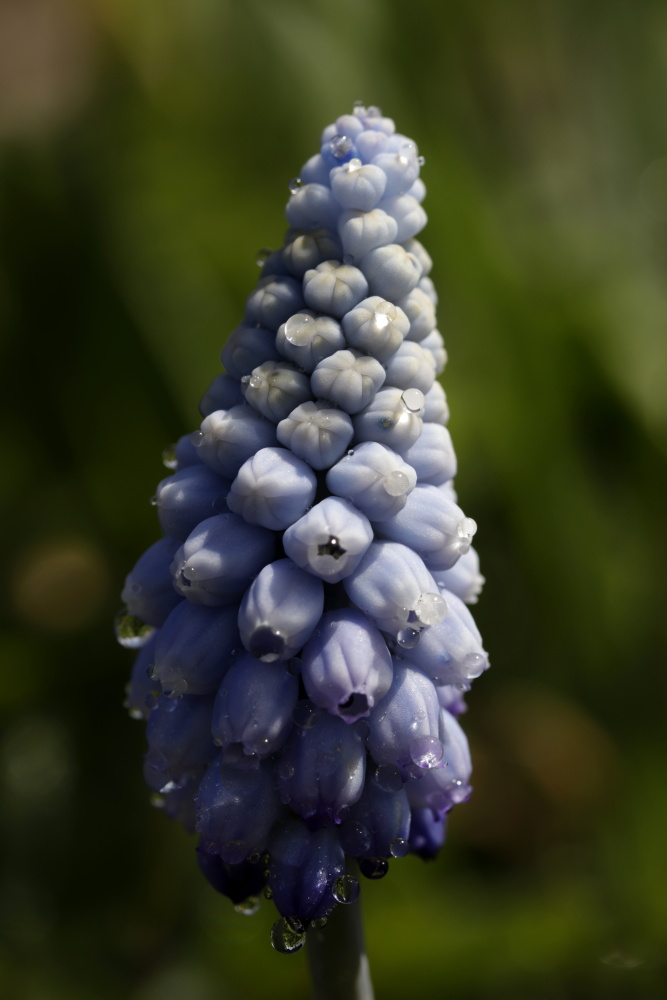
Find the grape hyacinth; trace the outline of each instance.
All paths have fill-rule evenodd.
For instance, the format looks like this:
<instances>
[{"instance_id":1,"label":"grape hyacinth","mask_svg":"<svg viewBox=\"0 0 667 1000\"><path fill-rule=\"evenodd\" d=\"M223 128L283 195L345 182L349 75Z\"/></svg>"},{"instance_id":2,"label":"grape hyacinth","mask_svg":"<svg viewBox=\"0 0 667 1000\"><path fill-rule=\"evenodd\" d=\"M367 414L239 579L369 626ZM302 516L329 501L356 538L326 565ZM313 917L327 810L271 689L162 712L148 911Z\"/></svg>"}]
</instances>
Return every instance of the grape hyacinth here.
<instances>
[{"instance_id":1,"label":"grape hyacinth","mask_svg":"<svg viewBox=\"0 0 667 1000\"><path fill-rule=\"evenodd\" d=\"M264 257L257 288L248 298L244 317L221 351L226 372L215 378L201 401L202 425L164 454L170 473L158 486L154 501L164 537L145 552L127 578L116 632L122 645L138 651L128 690L129 713L147 722L146 780L164 811L199 836L197 859L205 878L243 912L253 912L262 891L278 908L271 943L281 952L297 951L306 937L327 934L323 925L337 907L350 908L360 890L349 859L371 880L409 853L432 859L444 841L447 813L470 794L471 756L458 718L465 709L464 694L489 663L468 606L476 601L483 582L472 543L477 525L458 505L452 483L457 470L444 391L436 379L447 361L443 338L437 328L430 256L416 238L426 222L418 150L377 108L358 105L323 131L320 148L290 185L285 244Z\"/></svg>"}]
</instances>

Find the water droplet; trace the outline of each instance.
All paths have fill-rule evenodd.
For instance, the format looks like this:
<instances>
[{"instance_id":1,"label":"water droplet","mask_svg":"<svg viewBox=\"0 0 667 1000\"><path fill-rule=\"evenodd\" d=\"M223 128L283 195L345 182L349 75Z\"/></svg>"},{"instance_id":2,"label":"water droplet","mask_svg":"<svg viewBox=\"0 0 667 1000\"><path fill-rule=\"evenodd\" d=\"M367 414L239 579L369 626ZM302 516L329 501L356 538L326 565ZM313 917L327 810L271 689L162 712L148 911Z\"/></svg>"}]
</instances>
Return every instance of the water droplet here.
<instances>
[{"instance_id":1,"label":"water droplet","mask_svg":"<svg viewBox=\"0 0 667 1000\"><path fill-rule=\"evenodd\" d=\"M248 855L247 859L248 863L253 864L257 864L261 861L261 856L259 852L255 852Z\"/></svg>"},{"instance_id":2,"label":"water droplet","mask_svg":"<svg viewBox=\"0 0 667 1000\"><path fill-rule=\"evenodd\" d=\"M477 530L477 525L473 518L465 517L457 524L457 535L460 540L468 543L471 541Z\"/></svg>"},{"instance_id":3,"label":"water droplet","mask_svg":"<svg viewBox=\"0 0 667 1000\"><path fill-rule=\"evenodd\" d=\"M251 389L258 390L263 386L264 382L264 378L260 375L252 375L249 379L248 384Z\"/></svg>"},{"instance_id":4,"label":"water droplet","mask_svg":"<svg viewBox=\"0 0 667 1000\"><path fill-rule=\"evenodd\" d=\"M444 749L440 740L432 736L425 735L418 738L411 742L409 746L409 751L412 761L419 767L425 769L430 769L435 767L442 762L444 753Z\"/></svg>"},{"instance_id":5,"label":"water droplet","mask_svg":"<svg viewBox=\"0 0 667 1000\"><path fill-rule=\"evenodd\" d=\"M399 646L405 649L410 649L415 647L419 644L420 634L419 630L410 627L406 627L398 631L397 636L397 642Z\"/></svg>"},{"instance_id":6,"label":"water droplet","mask_svg":"<svg viewBox=\"0 0 667 1000\"><path fill-rule=\"evenodd\" d=\"M258 912L260 905L260 898L252 896L234 906L236 912L247 916L251 916Z\"/></svg>"},{"instance_id":7,"label":"water droplet","mask_svg":"<svg viewBox=\"0 0 667 1000\"><path fill-rule=\"evenodd\" d=\"M389 496L398 497L404 495L407 491L410 485L408 477L405 473L398 471L394 471L383 477L382 485L385 491Z\"/></svg>"},{"instance_id":8,"label":"water droplet","mask_svg":"<svg viewBox=\"0 0 667 1000\"><path fill-rule=\"evenodd\" d=\"M270 257L272 253L271 249L266 248L262 248L257 251L255 260L258 267L262 267Z\"/></svg>"},{"instance_id":9,"label":"water droplet","mask_svg":"<svg viewBox=\"0 0 667 1000\"><path fill-rule=\"evenodd\" d=\"M480 654L474 653L467 654L463 661L463 667L465 671L467 679L471 680L478 677L487 669L488 663L486 657Z\"/></svg>"},{"instance_id":10,"label":"water droplet","mask_svg":"<svg viewBox=\"0 0 667 1000\"><path fill-rule=\"evenodd\" d=\"M430 593L420 595L415 609L415 613L419 622L425 626L434 625L444 620L447 613L447 605L444 599L440 594Z\"/></svg>"},{"instance_id":11,"label":"water droplet","mask_svg":"<svg viewBox=\"0 0 667 1000\"><path fill-rule=\"evenodd\" d=\"M390 844L390 850L393 857L400 858L404 857L409 853L410 847L408 841L402 838L397 838Z\"/></svg>"},{"instance_id":12,"label":"water droplet","mask_svg":"<svg viewBox=\"0 0 667 1000\"><path fill-rule=\"evenodd\" d=\"M157 507L159 503L158 499L156 495L153 495L149 500L149 504L152 506Z\"/></svg>"},{"instance_id":13,"label":"water droplet","mask_svg":"<svg viewBox=\"0 0 667 1000\"><path fill-rule=\"evenodd\" d=\"M157 750L152 750L145 754L146 763L151 769L160 772L165 770L168 766L168 759L164 754Z\"/></svg>"},{"instance_id":14,"label":"water droplet","mask_svg":"<svg viewBox=\"0 0 667 1000\"><path fill-rule=\"evenodd\" d=\"M294 775L295 771L294 765L289 760L281 760L276 767L276 774L279 779L284 780L288 780Z\"/></svg>"},{"instance_id":15,"label":"water droplet","mask_svg":"<svg viewBox=\"0 0 667 1000\"><path fill-rule=\"evenodd\" d=\"M359 116L365 114L366 110L365 103L360 100L355 100L353 104L353 113Z\"/></svg>"},{"instance_id":16,"label":"water droplet","mask_svg":"<svg viewBox=\"0 0 667 1000\"><path fill-rule=\"evenodd\" d=\"M328 147L330 151L336 159L345 160L353 146L353 142L351 138L345 135L335 135L328 143Z\"/></svg>"},{"instance_id":17,"label":"water droplet","mask_svg":"<svg viewBox=\"0 0 667 1000\"><path fill-rule=\"evenodd\" d=\"M382 109L378 106L371 105L366 108L366 117L373 118L382 117Z\"/></svg>"},{"instance_id":18,"label":"water droplet","mask_svg":"<svg viewBox=\"0 0 667 1000\"><path fill-rule=\"evenodd\" d=\"M425 158L422 154L417 157L417 162L420 167L424 165L426 161L425 162Z\"/></svg>"},{"instance_id":19,"label":"water droplet","mask_svg":"<svg viewBox=\"0 0 667 1000\"><path fill-rule=\"evenodd\" d=\"M154 794L150 796L150 803L154 808L163 809L166 803L164 797L158 793L154 793Z\"/></svg>"},{"instance_id":20,"label":"water droplet","mask_svg":"<svg viewBox=\"0 0 667 1000\"><path fill-rule=\"evenodd\" d=\"M143 719L143 713L139 708L129 707L127 712L132 720L139 720ZM124 706L128 708L127 704Z\"/></svg>"},{"instance_id":21,"label":"water droplet","mask_svg":"<svg viewBox=\"0 0 667 1000\"><path fill-rule=\"evenodd\" d=\"M269 900L273 898L273 893L272 889L268 886L266 886L264 890L264 894L265 898Z\"/></svg>"},{"instance_id":22,"label":"water droplet","mask_svg":"<svg viewBox=\"0 0 667 1000\"><path fill-rule=\"evenodd\" d=\"M348 161L347 166L347 173L353 173L361 169L363 165L361 159L355 157Z\"/></svg>"},{"instance_id":23,"label":"water droplet","mask_svg":"<svg viewBox=\"0 0 667 1000\"><path fill-rule=\"evenodd\" d=\"M362 740L366 740L370 733L370 724L364 719L360 719L352 725L354 730Z\"/></svg>"},{"instance_id":24,"label":"water droplet","mask_svg":"<svg viewBox=\"0 0 667 1000\"><path fill-rule=\"evenodd\" d=\"M406 408L413 413L418 413L422 412L425 406L425 398L423 393L421 390L414 388L409 388L403 392L401 398Z\"/></svg>"},{"instance_id":25,"label":"water droplet","mask_svg":"<svg viewBox=\"0 0 667 1000\"><path fill-rule=\"evenodd\" d=\"M361 858L358 862L360 872L364 877L375 880L379 879L385 876L389 869L388 860L381 858Z\"/></svg>"},{"instance_id":26,"label":"water droplet","mask_svg":"<svg viewBox=\"0 0 667 1000\"><path fill-rule=\"evenodd\" d=\"M204 433L200 430L198 430L193 432L190 436L190 440L192 444L195 448L199 448L203 444L205 437Z\"/></svg>"},{"instance_id":27,"label":"water droplet","mask_svg":"<svg viewBox=\"0 0 667 1000\"><path fill-rule=\"evenodd\" d=\"M343 904L350 904L354 902L358 899L360 892L360 886L358 881L354 876L348 875L342 875L335 880L332 887L332 893L336 902Z\"/></svg>"},{"instance_id":28,"label":"water droplet","mask_svg":"<svg viewBox=\"0 0 667 1000\"><path fill-rule=\"evenodd\" d=\"M176 444L170 444L162 451L162 462L165 467L171 470L177 469L178 461L176 454Z\"/></svg>"},{"instance_id":29,"label":"water droplet","mask_svg":"<svg viewBox=\"0 0 667 1000\"><path fill-rule=\"evenodd\" d=\"M381 789L387 792L397 792L401 790L403 785L400 769L394 765L388 764L384 764L378 766L374 776L377 784Z\"/></svg>"},{"instance_id":30,"label":"water droplet","mask_svg":"<svg viewBox=\"0 0 667 1000\"><path fill-rule=\"evenodd\" d=\"M300 312L294 314L285 321L284 330L285 339L291 344L295 346L307 346L310 342L313 335L314 317L305 312Z\"/></svg>"},{"instance_id":31,"label":"water droplet","mask_svg":"<svg viewBox=\"0 0 667 1000\"><path fill-rule=\"evenodd\" d=\"M150 639L155 631L154 627L146 623L126 610L122 610L115 618L114 627L117 640L124 648L133 649L138 649L144 646Z\"/></svg>"},{"instance_id":32,"label":"water droplet","mask_svg":"<svg viewBox=\"0 0 667 1000\"><path fill-rule=\"evenodd\" d=\"M299 189L303 186L303 180L299 177L295 177L290 180L288 187L291 194L296 194Z\"/></svg>"},{"instance_id":33,"label":"water droplet","mask_svg":"<svg viewBox=\"0 0 667 1000\"><path fill-rule=\"evenodd\" d=\"M315 929L319 929L324 927L327 923L327 917L322 917L316 919L312 921L310 926Z\"/></svg>"},{"instance_id":34,"label":"water droplet","mask_svg":"<svg viewBox=\"0 0 667 1000\"><path fill-rule=\"evenodd\" d=\"M272 926L270 937L271 943L274 949L280 953L287 954L294 953L301 949L305 941L305 933L302 926L300 930L296 930L286 918L281 918Z\"/></svg>"}]
</instances>

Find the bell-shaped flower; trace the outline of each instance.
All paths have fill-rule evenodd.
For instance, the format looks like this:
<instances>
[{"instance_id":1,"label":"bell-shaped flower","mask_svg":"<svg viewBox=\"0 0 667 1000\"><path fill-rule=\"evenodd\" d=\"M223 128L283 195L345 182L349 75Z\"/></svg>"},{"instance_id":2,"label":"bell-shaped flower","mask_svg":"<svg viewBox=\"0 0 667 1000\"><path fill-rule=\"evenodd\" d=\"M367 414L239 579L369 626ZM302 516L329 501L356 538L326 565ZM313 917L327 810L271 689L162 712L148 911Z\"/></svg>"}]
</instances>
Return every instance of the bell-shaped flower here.
<instances>
[{"instance_id":1,"label":"bell-shaped flower","mask_svg":"<svg viewBox=\"0 0 667 1000\"><path fill-rule=\"evenodd\" d=\"M405 661L395 660L393 680L390 690L370 714L370 732L367 740L368 748L374 760L379 764L388 764L411 769L434 766L442 760L443 752L442 742L444 738L440 706L434 684L421 672Z\"/></svg>"},{"instance_id":2,"label":"bell-shaped flower","mask_svg":"<svg viewBox=\"0 0 667 1000\"><path fill-rule=\"evenodd\" d=\"M419 342L426 338L435 328L436 324L434 303L418 285L399 302L400 307L408 318L410 325L406 338L407 342Z\"/></svg>"},{"instance_id":3,"label":"bell-shaped flower","mask_svg":"<svg viewBox=\"0 0 667 1000\"><path fill-rule=\"evenodd\" d=\"M199 404L199 411L203 419L217 410L227 410L244 403L244 397L239 379L228 373L223 373L214 377L208 388L202 397ZM251 371L256 364L252 364L247 371Z\"/></svg>"},{"instance_id":4,"label":"bell-shaped flower","mask_svg":"<svg viewBox=\"0 0 667 1000\"><path fill-rule=\"evenodd\" d=\"M423 424L421 417L425 404L424 394L416 388L401 389L390 387L379 390L371 402L353 418L355 434L359 441L376 441L387 446L400 454L404 454L417 440L421 432Z\"/></svg>"},{"instance_id":5,"label":"bell-shaped flower","mask_svg":"<svg viewBox=\"0 0 667 1000\"><path fill-rule=\"evenodd\" d=\"M418 200L409 193L382 200L379 207L397 221L396 243L403 243L417 235L425 227L427 220L426 213Z\"/></svg>"},{"instance_id":6,"label":"bell-shaped flower","mask_svg":"<svg viewBox=\"0 0 667 1000\"><path fill-rule=\"evenodd\" d=\"M392 517L384 519L377 527L377 533L381 536L408 546L421 557L431 571L449 569L469 548L477 527L474 520L465 516L460 507L445 493L435 487L418 484L407 499L405 506Z\"/></svg>"},{"instance_id":7,"label":"bell-shaped flower","mask_svg":"<svg viewBox=\"0 0 667 1000\"><path fill-rule=\"evenodd\" d=\"M261 278L256 289L249 297L246 302L246 316L249 321L275 333L281 324L291 315L303 307L303 301L301 283L291 276L270 276L265 278ZM265 361L269 356L268 351L264 357Z\"/></svg>"},{"instance_id":8,"label":"bell-shaped flower","mask_svg":"<svg viewBox=\"0 0 667 1000\"><path fill-rule=\"evenodd\" d=\"M270 829L281 816L282 811L273 776L273 766L268 760L256 766L244 766L235 762L227 763L224 754L218 754L209 766L198 788L196 807L196 827L205 851L217 855L227 864L240 864L251 854L264 852Z\"/></svg>"},{"instance_id":9,"label":"bell-shaped flower","mask_svg":"<svg viewBox=\"0 0 667 1000\"><path fill-rule=\"evenodd\" d=\"M446 427L433 423L424 423L420 438L404 454L405 461L409 463L416 471L420 486L427 485L439 485L455 477L457 470L457 461L450 434Z\"/></svg>"},{"instance_id":10,"label":"bell-shaped flower","mask_svg":"<svg viewBox=\"0 0 667 1000\"><path fill-rule=\"evenodd\" d=\"M303 924L326 917L334 909L336 902L332 890L335 883L345 872L345 857L334 828L323 828L312 832L298 819L292 818L281 823L272 834L268 846L270 857L268 869L269 886L273 900L280 914L287 918L296 918Z\"/></svg>"},{"instance_id":11,"label":"bell-shaped flower","mask_svg":"<svg viewBox=\"0 0 667 1000\"><path fill-rule=\"evenodd\" d=\"M403 630L412 626L417 629L427 626L432 627L443 619L447 611L447 606L439 591L435 582L419 556L405 545L393 542L373 542L357 567L344 581L344 587L351 601L382 630L400 638Z\"/></svg>"},{"instance_id":12,"label":"bell-shaped flower","mask_svg":"<svg viewBox=\"0 0 667 1000\"><path fill-rule=\"evenodd\" d=\"M313 703L350 723L369 715L371 709L384 697L392 682L393 672L391 656L380 632L365 616L354 608L329 612L324 615L319 626L304 648L302 654L302 678L306 692Z\"/></svg>"},{"instance_id":13,"label":"bell-shaped flower","mask_svg":"<svg viewBox=\"0 0 667 1000\"><path fill-rule=\"evenodd\" d=\"M199 867L201 872L209 883L215 890L229 899L237 906L261 893L266 883L265 869L258 854L252 861L245 860L237 864L230 865L223 861L217 854L207 853L201 843L196 850Z\"/></svg>"},{"instance_id":14,"label":"bell-shaped flower","mask_svg":"<svg viewBox=\"0 0 667 1000\"><path fill-rule=\"evenodd\" d=\"M456 595L448 591L443 591L448 613L443 620L422 631L416 644L402 650L402 654L415 664L438 684L468 684L482 674L488 667L488 657L482 646L481 637L468 608Z\"/></svg>"},{"instance_id":15,"label":"bell-shaped flower","mask_svg":"<svg viewBox=\"0 0 667 1000\"><path fill-rule=\"evenodd\" d=\"M293 408L311 398L309 378L287 361L267 361L252 370L251 374L244 377L243 382L246 401L270 421L276 423L288 415Z\"/></svg>"},{"instance_id":16,"label":"bell-shaped flower","mask_svg":"<svg viewBox=\"0 0 667 1000\"><path fill-rule=\"evenodd\" d=\"M475 549L471 546L468 551L459 558L453 567L445 571L437 571L432 574L441 590L446 590L455 594L466 604L476 604L486 579L479 571L479 557Z\"/></svg>"},{"instance_id":17,"label":"bell-shaped flower","mask_svg":"<svg viewBox=\"0 0 667 1000\"><path fill-rule=\"evenodd\" d=\"M158 513L158 517L164 534L182 541L193 531L202 520L226 510L225 498L229 490L231 483L204 465L196 464L185 468L162 480L158 485L154 501Z\"/></svg>"},{"instance_id":18,"label":"bell-shaped flower","mask_svg":"<svg viewBox=\"0 0 667 1000\"><path fill-rule=\"evenodd\" d=\"M390 448L376 442L367 442L359 444L329 470L326 481L331 493L347 498L372 521L379 521L394 514L404 506L408 495L415 486L417 479L414 469Z\"/></svg>"},{"instance_id":19,"label":"bell-shaped flower","mask_svg":"<svg viewBox=\"0 0 667 1000\"><path fill-rule=\"evenodd\" d=\"M411 813L410 835L409 839L410 851L425 860L433 860L445 841L447 825L447 815L434 812L431 808L425 809L413 809Z\"/></svg>"},{"instance_id":20,"label":"bell-shaped flower","mask_svg":"<svg viewBox=\"0 0 667 1000\"><path fill-rule=\"evenodd\" d=\"M340 324L330 316L317 316L311 311L304 310L294 314L280 327L276 336L276 344L280 354L306 372L311 372L322 359L345 347L345 340Z\"/></svg>"},{"instance_id":21,"label":"bell-shaped flower","mask_svg":"<svg viewBox=\"0 0 667 1000\"><path fill-rule=\"evenodd\" d=\"M375 780L367 780L361 797L352 807L348 816L340 828L340 840L346 852L355 857L385 858L405 856L409 850L408 838L410 833L410 807L406 791L403 787L396 791L383 789Z\"/></svg>"},{"instance_id":22,"label":"bell-shaped flower","mask_svg":"<svg viewBox=\"0 0 667 1000\"><path fill-rule=\"evenodd\" d=\"M419 162L413 149L407 148L398 152L380 152L373 158L372 162L382 169L387 179L385 190L386 197L398 197L409 190L419 175Z\"/></svg>"},{"instance_id":23,"label":"bell-shaped flower","mask_svg":"<svg viewBox=\"0 0 667 1000\"><path fill-rule=\"evenodd\" d=\"M435 328L429 335L420 341L422 347L430 351L433 357L435 364L436 375L440 376L445 369L448 357L443 338L440 332Z\"/></svg>"},{"instance_id":24,"label":"bell-shaped flower","mask_svg":"<svg viewBox=\"0 0 667 1000\"><path fill-rule=\"evenodd\" d=\"M417 779L408 781L406 788L411 808L416 809L430 808L436 813L441 815L468 798L471 791L469 783L472 767L467 739L458 721L444 709L440 709L441 717L443 752L442 760L437 766L423 770Z\"/></svg>"},{"instance_id":25,"label":"bell-shaped flower","mask_svg":"<svg viewBox=\"0 0 667 1000\"><path fill-rule=\"evenodd\" d=\"M290 226L296 228L309 229L326 228L335 231L337 219L341 209L339 204L334 198L330 188L320 183L311 182L294 189L286 207L285 213Z\"/></svg>"},{"instance_id":26,"label":"bell-shaped flower","mask_svg":"<svg viewBox=\"0 0 667 1000\"><path fill-rule=\"evenodd\" d=\"M337 823L343 819L351 806L361 795L365 779L366 753L362 739L353 727L325 711L315 710L309 702L299 702L294 714L296 724L276 766L276 775L282 801L306 820L317 817Z\"/></svg>"},{"instance_id":27,"label":"bell-shaped flower","mask_svg":"<svg viewBox=\"0 0 667 1000\"><path fill-rule=\"evenodd\" d=\"M389 243L395 242L398 226L394 218L379 208L375 208L370 211L347 210L341 213L338 222L338 230L344 255L351 258L355 261L359 260L371 250Z\"/></svg>"},{"instance_id":28,"label":"bell-shaped flower","mask_svg":"<svg viewBox=\"0 0 667 1000\"><path fill-rule=\"evenodd\" d=\"M314 469L326 469L338 461L350 444L354 431L350 417L339 409L328 406L321 400L317 402L309 401L298 406L284 419L277 426L278 440L298 457L303 459Z\"/></svg>"},{"instance_id":29,"label":"bell-shaped flower","mask_svg":"<svg viewBox=\"0 0 667 1000\"><path fill-rule=\"evenodd\" d=\"M248 589L242 601L238 617L241 639L246 649L255 657L266 662L283 661L295 656L311 636L322 615L324 600L324 589L320 580L314 580L311 574L298 567L290 557L269 563L261 570Z\"/></svg>"},{"instance_id":30,"label":"bell-shaped flower","mask_svg":"<svg viewBox=\"0 0 667 1000\"><path fill-rule=\"evenodd\" d=\"M170 569L174 557L179 547L179 542L171 538L162 538L151 546L144 552L126 578L121 598L127 609L127 614L150 626L158 627L162 625L171 611L179 602L180 598L174 587Z\"/></svg>"},{"instance_id":31,"label":"bell-shaped flower","mask_svg":"<svg viewBox=\"0 0 667 1000\"><path fill-rule=\"evenodd\" d=\"M301 279L307 270L313 269L325 260L340 259L342 255L340 243L334 234L329 229L322 227L314 229L293 229L288 232L282 252L283 261L291 274ZM327 182L329 171L325 166L324 171ZM302 175L302 179L306 182L307 178Z\"/></svg>"},{"instance_id":32,"label":"bell-shaped flower","mask_svg":"<svg viewBox=\"0 0 667 1000\"><path fill-rule=\"evenodd\" d=\"M237 513L250 525L262 525L265 529L282 530L302 516L314 499L317 485L315 476L311 468L302 460L284 448L263 448L243 464L232 484L227 499L229 509Z\"/></svg>"},{"instance_id":33,"label":"bell-shaped flower","mask_svg":"<svg viewBox=\"0 0 667 1000\"><path fill-rule=\"evenodd\" d=\"M183 694L202 695L216 691L223 676L229 665L232 652L241 645L237 624L238 606L234 604L223 607L210 607L181 601L171 613L157 635L154 653L154 672L164 691L176 695Z\"/></svg>"},{"instance_id":34,"label":"bell-shaped flower","mask_svg":"<svg viewBox=\"0 0 667 1000\"><path fill-rule=\"evenodd\" d=\"M154 773L156 790L160 791L171 782L182 784L184 779L192 775L200 777L203 769L215 754L211 739L211 725L213 697L186 695L176 698L160 697L148 720L146 732L148 749L145 759L147 765Z\"/></svg>"},{"instance_id":35,"label":"bell-shaped flower","mask_svg":"<svg viewBox=\"0 0 667 1000\"><path fill-rule=\"evenodd\" d=\"M433 385L429 392L425 394L425 407L422 416L424 423L447 424L450 414L445 392L440 383L436 381Z\"/></svg>"},{"instance_id":36,"label":"bell-shaped flower","mask_svg":"<svg viewBox=\"0 0 667 1000\"><path fill-rule=\"evenodd\" d=\"M267 361L273 360L280 361L280 355L276 347L274 332L248 323L237 328L229 335L221 353L221 361L229 376L238 379L250 374L254 368ZM220 408L227 409L221 404Z\"/></svg>"},{"instance_id":37,"label":"bell-shaped flower","mask_svg":"<svg viewBox=\"0 0 667 1000\"><path fill-rule=\"evenodd\" d=\"M223 605L239 599L253 578L266 563L272 559L275 551L275 535L264 527L249 523L237 514L230 511L204 520L189 536L175 555L172 565L174 585L181 595L194 603L212 606Z\"/></svg>"},{"instance_id":38,"label":"bell-shaped flower","mask_svg":"<svg viewBox=\"0 0 667 1000\"><path fill-rule=\"evenodd\" d=\"M425 394L431 389L435 380L435 365L432 355L415 342L405 340L399 347L386 364L386 383L397 388L406 389L413 387Z\"/></svg>"},{"instance_id":39,"label":"bell-shaped flower","mask_svg":"<svg viewBox=\"0 0 667 1000\"><path fill-rule=\"evenodd\" d=\"M256 410L244 403L227 411L221 410L210 413L202 422L199 434L193 435L197 456L214 471L231 479L237 475L239 469L244 462L262 448L277 445L275 424L263 416Z\"/></svg>"},{"instance_id":40,"label":"bell-shaped flower","mask_svg":"<svg viewBox=\"0 0 667 1000\"><path fill-rule=\"evenodd\" d=\"M371 296L379 296L392 302L397 303L416 287L421 277L421 266L417 258L408 252L399 243L395 243L372 249L360 260L359 267L368 282L368 291Z\"/></svg>"},{"instance_id":41,"label":"bell-shaped flower","mask_svg":"<svg viewBox=\"0 0 667 1000\"><path fill-rule=\"evenodd\" d=\"M381 362L387 361L394 353L403 341L409 329L409 320L403 311L391 301L376 294L360 302L343 317L342 326L348 344Z\"/></svg>"},{"instance_id":42,"label":"bell-shaped flower","mask_svg":"<svg viewBox=\"0 0 667 1000\"><path fill-rule=\"evenodd\" d=\"M364 408L372 399L385 380L385 371L381 364L373 357L363 355L356 351L348 350L341 350L319 362L311 376L311 387L314 395L333 402L348 413L355 413Z\"/></svg>"},{"instance_id":43,"label":"bell-shaped flower","mask_svg":"<svg viewBox=\"0 0 667 1000\"><path fill-rule=\"evenodd\" d=\"M292 715L298 698L298 678L278 666L258 660L250 654L242 653L236 657L220 684L213 709L212 721L209 726L209 741L211 732L215 743L225 748L234 743L239 743L246 755L268 756L280 750L288 736L293 725Z\"/></svg>"},{"instance_id":44,"label":"bell-shaped flower","mask_svg":"<svg viewBox=\"0 0 667 1000\"><path fill-rule=\"evenodd\" d=\"M364 164L357 158L351 158L343 166L332 169L330 176L331 188L334 197L343 208L348 210L353 209L364 211L369 211L375 207L384 195L387 179L382 169L374 165Z\"/></svg>"},{"instance_id":45,"label":"bell-shaped flower","mask_svg":"<svg viewBox=\"0 0 667 1000\"><path fill-rule=\"evenodd\" d=\"M322 262L317 267L306 272L304 276L304 298L309 307L319 312L327 313L336 318L340 319L367 295L368 285L364 274L357 268L336 260Z\"/></svg>"},{"instance_id":46,"label":"bell-shaped flower","mask_svg":"<svg viewBox=\"0 0 667 1000\"><path fill-rule=\"evenodd\" d=\"M373 540L373 531L367 518L348 501L335 497L327 497L313 507L303 516L286 530L283 537L283 549L296 565L329 583L337 583L355 570Z\"/></svg>"}]
</instances>

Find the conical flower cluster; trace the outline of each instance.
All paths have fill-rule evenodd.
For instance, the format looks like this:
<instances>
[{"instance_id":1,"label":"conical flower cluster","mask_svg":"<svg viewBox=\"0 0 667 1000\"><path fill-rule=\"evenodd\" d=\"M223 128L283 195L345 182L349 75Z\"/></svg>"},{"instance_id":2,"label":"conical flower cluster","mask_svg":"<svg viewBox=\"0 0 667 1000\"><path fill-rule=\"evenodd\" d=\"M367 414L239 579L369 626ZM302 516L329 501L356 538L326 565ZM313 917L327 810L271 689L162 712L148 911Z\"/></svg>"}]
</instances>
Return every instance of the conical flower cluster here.
<instances>
[{"instance_id":1,"label":"conical flower cluster","mask_svg":"<svg viewBox=\"0 0 667 1000\"><path fill-rule=\"evenodd\" d=\"M415 238L426 223L418 150L377 108L357 106L323 131L321 147L290 185L285 245L263 257L260 281L247 301L245 316L222 350L223 368L203 397L201 429L181 439L164 460L173 473L159 484L154 501L164 536L147 551L127 577L117 629L122 644L139 649L128 693L130 711L147 722L146 780L167 814L199 833L199 866L213 886L246 911L263 889L282 915L274 931L274 945L285 952L299 947L309 923L323 921L336 905L356 899L359 883L345 871L347 854L370 879L384 875L390 860L411 853L433 858L444 839L447 812L469 795L470 756L458 717L465 708L463 694L489 664L467 604L475 602L483 581L471 542L477 526L458 506L452 482L456 472L445 393L438 381L447 357L437 324L430 256Z\"/></svg>"}]
</instances>

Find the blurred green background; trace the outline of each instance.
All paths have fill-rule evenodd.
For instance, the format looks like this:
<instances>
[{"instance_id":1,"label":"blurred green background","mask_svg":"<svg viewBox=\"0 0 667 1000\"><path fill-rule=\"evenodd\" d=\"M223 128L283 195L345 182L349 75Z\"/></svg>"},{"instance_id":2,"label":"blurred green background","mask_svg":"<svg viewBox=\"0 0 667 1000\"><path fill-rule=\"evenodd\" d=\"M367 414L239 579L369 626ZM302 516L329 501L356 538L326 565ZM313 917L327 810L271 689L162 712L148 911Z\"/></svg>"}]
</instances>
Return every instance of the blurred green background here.
<instances>
[{"instance_id":1,"label":"blurred green background","mask_svg":"<svg viewBox=\"0 0 667 1000\"><path fill-rule=\"evenodd\" d=\"M198 424L197 400L219 368L218 353L257 279L257 250L281 245L288 180L317 148L320 129L359 99L381 105L424 153L430 224L422 237L432 256L450 362L444 377L461 471L457 481L463 508L476 519L486 589L475 613L494 667L475 687L466 721L475 760L473 800L453 813L448 844L437 862L397 861L385 881L362 886L368 943L378 1000L421 996L493 1000L662 997L667 974L667 750L665 727L667 504L667 7L663 0L461 0L449 3L396 0L0 0L0 336L3 418L0 429L3 578L0 699L2 804L0 995L15 1000L298 1000L308 995L305 956L279 957L268 945L272 906L247 919L211 891L196 872L191 840L150 806L141 778L142 730L121 708L131 657L114 643L111 627L123 576L159 530L148 500L162 476L161 448Z\"/></svg>"}]
</instances>

